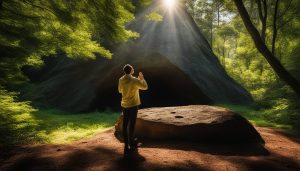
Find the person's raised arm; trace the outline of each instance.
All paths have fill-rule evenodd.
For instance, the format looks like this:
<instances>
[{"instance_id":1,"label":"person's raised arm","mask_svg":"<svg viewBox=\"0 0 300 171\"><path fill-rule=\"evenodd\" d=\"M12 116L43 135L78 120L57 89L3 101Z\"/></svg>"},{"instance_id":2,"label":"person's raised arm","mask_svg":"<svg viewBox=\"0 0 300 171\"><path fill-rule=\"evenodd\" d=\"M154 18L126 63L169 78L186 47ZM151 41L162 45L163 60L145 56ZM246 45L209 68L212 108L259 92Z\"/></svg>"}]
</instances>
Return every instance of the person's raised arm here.
<instances>
[{"instance_id":1,"label":"person's raised arm","mask_svg":"<svg viewBox=\"0 0 300 171\"><path fill-rule=\"evenodd\" d=\"M148 89L148 85L144 78L144 77L142 73L143 72L139 72L139 75L137 81L137 87L142 90L147 90Z\"/></svg>"}]
</instances>

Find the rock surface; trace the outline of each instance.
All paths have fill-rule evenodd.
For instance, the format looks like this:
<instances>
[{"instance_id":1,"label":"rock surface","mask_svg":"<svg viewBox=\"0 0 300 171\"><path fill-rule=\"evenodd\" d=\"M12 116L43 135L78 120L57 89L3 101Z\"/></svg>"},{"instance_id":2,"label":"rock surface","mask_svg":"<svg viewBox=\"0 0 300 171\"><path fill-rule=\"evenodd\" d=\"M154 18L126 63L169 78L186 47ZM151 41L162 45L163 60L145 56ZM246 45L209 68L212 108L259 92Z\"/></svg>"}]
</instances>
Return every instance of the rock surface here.
<instances>
[{"instance_id":1,"label":"rock surface","mask_svg":"<svg viewBox=\"0 0 300 171\"><path fill-rule=\"evenodd\" d=\"M125 64L130 63L135 67L135 76L142 70L149 85L149 90L141 94L142 103L143 107L177 106L199 104L225 103L246 104L251 104L253 101L251 95L245 89L230 78L211 49L209 44L201 32L191 16L187 12L184 6L178 6L172 11L167 10L164 5L161 4L162 0L156 0L151 4L137 14L135 20L127 25L129 29L140 33L140 37L123 43L111 50L114 54L112 59L107 59L99 57L95 60L73 60L66 58L49 58L58 61L38 78L32 81L40 82L37 90L46 104L51 106L72 112L79 112L111 109L115 110L119 110L121 96L118 92L117 86L119 78L123 75L122 68ZM154 11L163 16L163 21L157 22L145 20L145 16Z\"/></svg>"},{"instance_id":2,"label":"rock surface","mask_svg":"<svg viewBox=\"0 0 300 171\"><path fill-rule=\"evenodd\" d=\"M192 105L188 106L167 107L155 108L148 108L139 110L136 125L135 136L142 139L159 140L168 140L172 139L177 140L188 140L204 142L223 143L227 142L234 143L264 143L264 141L260 135L248 121L240 115L229 110L221 107L202 105ZM122 115L121 115L115 126L115 135L118 137L122 137Z\"/></svg>"}]
</instances>

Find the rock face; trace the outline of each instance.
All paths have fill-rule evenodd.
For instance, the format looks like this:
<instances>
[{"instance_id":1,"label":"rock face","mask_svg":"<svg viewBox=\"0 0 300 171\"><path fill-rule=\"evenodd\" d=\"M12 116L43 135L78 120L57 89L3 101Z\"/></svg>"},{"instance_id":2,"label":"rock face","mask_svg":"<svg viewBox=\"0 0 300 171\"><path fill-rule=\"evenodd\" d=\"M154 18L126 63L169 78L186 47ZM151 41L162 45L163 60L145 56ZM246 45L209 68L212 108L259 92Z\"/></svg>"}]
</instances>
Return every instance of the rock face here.
<instances>
[{"instance_id":1,"label":"rock face","mask_svg":"<svg viewBox=\"0 0 300 171\"><path fill-rule=\"evenodd\" d=\"M74 112L89 111L98 109L102 110L107 108L119 110L121 97L117 90L118 78L122 76L122 67L127 63L132 64L135 68L136 74L142 70L149 85L149 90L141 95L142 103L142 107L172 106L198 104L225 103L247 104L252 103L252 97L245 89L228 76L217 58L213 53L210 46L190 15L186 11L184 6L178 4L172 11L168 9L162 4L162 0L154 0L152 4L139 12L133 22L128 24L128 28L140 33L140 37L121 44L113 49L113 60L105 59L101 57L95 60L85 61L76 61L64 58L59 61L41 77L45 78L39 84L39 88L46 102L53 106L69 111ZM145 16L152 12L156 12L163 16L163 21L159 22L146 20Z\"/></svg>"},{"instance_id":2,"label":"rock face","mask_svg":"<svg viewBox=\"0 0 300 171\"><path fill-rule=\"evenodd\" d=\"M137 118L135 135L139 138L143 139L158 140L187 140L203 142L222 143L228 142L233 143L264 143L263 139L251 124L244 118L240 115L229 110L221 107L202 105L192 105L188 106L169 107L157 108L148 108L139 110L138 116ZM122 117L121 115L115 126L115 135L118 137L122 137Z\"/></svg>"},{"instance_id":3,"label":"rock face","mask_svg":"<svg viewBox=\"0 0 300 171\"><path fill-rule=\"evenodd\" d=\"M55 68L45 76L47 79L39 84L47 102L56 107L58 107L68 111L75 112L87 111L96 109L100 110L104 110L107 108L115 110L120 110L120 106L121 94L118 93L118 80L123 74L122 68L125 63L120 64L116 59L108 60L99 58L95 61L84 61L80 63L73 62L69 59L64 58L64 60L58 62ZM164 57L158 54L154 54L153 56L149 55L149 58L142 61L138 61L132 60L131 64L135 67L135 72L143 71L149 87L148 91L141 91L140 94L142 103L142 107L150 107L173 106L197 104L210 104L212 100L202 92L200 88L190 79L188 75L181 70Z\"/></svg>"}]
</instances>

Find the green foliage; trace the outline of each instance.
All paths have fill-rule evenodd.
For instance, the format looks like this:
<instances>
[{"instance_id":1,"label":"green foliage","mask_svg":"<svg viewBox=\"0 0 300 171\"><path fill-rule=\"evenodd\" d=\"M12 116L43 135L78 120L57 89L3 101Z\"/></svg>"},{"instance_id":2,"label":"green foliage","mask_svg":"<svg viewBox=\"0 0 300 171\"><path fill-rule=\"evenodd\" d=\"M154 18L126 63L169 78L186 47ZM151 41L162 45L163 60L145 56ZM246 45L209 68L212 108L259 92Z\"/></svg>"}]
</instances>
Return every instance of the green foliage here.
<instances>
[{"instance_id":1,"label":"green foliage","mask_svg":"<svg viewBox=\"0 0 300 171\"><path fill-rule=\"evenodd\" d=\"M18 102L11 97L15 97L15 93L8 92L5 90L0 90L0 97L1 101L0 108L0 145L24 144L29 143L68 143L78 139L90 137L113 125L116 121L118 114L114 113L109 114L107 113L97 113L99 112L90 113L72 114L52 109L46 110L47 109L39 110L34 109L26 102Z\"/></svg>"},{"instance_id":2,"label":"green foliage","mask_svg":"<svg viewBox=\"0 0 300 171\"><path fill-rule=\"evenodd\" d=\"M103 46L110 46L115 43L125 41L130 38L139 37L138 33L126 29L125 24L134 19L134 15L130 11L134 11L134 7L130 1L109 0L97 1L74 1L70 2L46 0L38 1L30 1L4 0L0 9L0 50L1 54L0 63L1 68L0 71L0 84L6 84L17 83L20 81L27 81L20 71L23 65L39 66L43 64L42 56L54 56L58 53L65 53L69 58L80 59L95 59L96 54L109 58L112 58L112 53Z\"/></svg>"},{"instance_id":3,"label":"green foliage","mask_svg":"<svg viewBox=\"0 0 300 171\"><path fill-rule=\"evenodd\" d=\"M150 13L146 15L145 14L145 19L149 21L152 21L159 22L163 21L163 16L156 12L152 12Z\"/></svg>"},{"instance_id":4,"label":"green foliage","mask_svg":"<svg viewBox=\"0 0 300 171\"><path fill-rule=\"evenodd\" d=\"M0 87L0 141L0 145L8 144L21 143L25 141L30 142L39 138L34 134L34 130L36 126L34 119L31 114L32 112L37 111L30 106L29 102L24 101L19 103L16 99L17 93L8 91Z\"/></svg>"},{"instance_id":5,"label":"green foliage","mask_svg":"<svg viewBox=\"0 0 300 171\"><path fill-rule=\"evenodd\" d=\"M32 113L32 115L35 119L35 122L38 122L38 126L36 128L36 134L40 135L42 138L40 142L45 143L69 143L76 140L90 137L114 125L117 120L119 113L98 113L100 112L73 114L64 112L52 109L48 110L42 110Z\"/></svg>"},{"instance_id":6,"label":"green foliage","mask_svg":"<svg viewBox=\"0 0 300 171\"><path fill-rule=\"evenodd\" d=\"M18 93L9 91L13 89L17 91L20 84L26 82L27 78L22 73L22 66L29 65L35 67L39 67L43 65L43 57L48 56L66 56L73 59L84 59L82 60L95 59L97 55L111 59L113 55L108 48L118 43L126 41L131 38L135 38L140 35L133 31L126 29L125 25L134 19L134 12L149 2L149 0L136 1L132 0L101 0L65 1L43 0L36 1L22 0L3 0L0 4L0 116L0 144L10 144L34 142L42 142L46 141L59 143L64 142L95 133L108 125L112 125L113 120L103 115L95 114L90 114L74 116L69 115L67 116L59 115L54 112L53 116L47 112L53 113L53 111L41 112L36 112L27 101L21 102L18 98ZM64 131L71 135L62 136ZM44 119L50 120L49 125ZM57 137L67 137L60 140ZM34 98L39 98L33 93ZM49 137L45 136L48 134L52 135ZM80 124L81 121L86 124ZM74 131L74 135L70 134Z\"/></svg>"},{"instance_id":7,"label":"green foliage","mask_svg":"<svg viewBox=\"0 0 300 171\"><path fill-rule=\"evenodd\" d=\"M138 12L139 9L149 5L151 4L152 0L130 0L132 3L136 8L135 7L135 12Z\"/></svg>"},{"instance_id":8,"label":"green foliage","mask_svg":"<svg viewBox=\"0 0 300 171\"><path fill-rule=\"evenodd\" d=\"M106 128L113 126L119 114L115 113L100 113L96 112L92 113L87 113L73 114L51 109L40 109L42 110L34 109L28 101L18 101L18 93L14 92L9 92L0 86L0 146L3 146L15 144L40 143L68 143L81 138L86 138L96 134L96 133L100 132ZM38 98L38 95L33 94L34 98ZM33 93L30 90L29 93Z\"/></svg>"},{"instance_id":9,"label":"green foliage","mask_svg":"<svg viewBox=\"0 0 300 171\"><path fill-rule=\"evenodd\" d=\"M291 125L287 124L280 124L276 122L270 120L263 115L261 114L265 112L264 110L260 110L253 106L244 106L228 104L216 104L214 105L219 106L227 108L235 112L240 114L248 120L253 124L257 126L268 127L280 128L288 130L293 130Z\"/></svg>"},{"instance_id":10,"label":"green foliage","mask_svg":"<svg viewBox=\"0 0 300 171\"><path fill-rule=\"evenodd\" d=\"M189 4L190 12L207 38L212 44L212 48L214 52L219 58L222 64L230 76L246 88L253 96L257 106L259 108L258 112L251 112L254 117L261 118L267 123L284 124L292 125L295 128L299 129L300 121L300 106L299 99L289 87L279 80L277 76L266 60L257 50L237 11L233 2L229 0L222 1L216 0L197 0ZM300 81L300 62L299 58L300 48L300 34L299 30L300 22L300 14L298 11L300 5L299 1L280 1L279 6L279 12L277 22L278 34L275 49L275 54L284 66ZM271 48L273 32L273 17L275 1L268 1L268 15L266 35L266 45ZM259 31L261 28L261 23L259 19L257 5L255 1L247 0L243 1L253 22ZM221 16L219 19L218 14Z\"/></svg>"}]
</instances>

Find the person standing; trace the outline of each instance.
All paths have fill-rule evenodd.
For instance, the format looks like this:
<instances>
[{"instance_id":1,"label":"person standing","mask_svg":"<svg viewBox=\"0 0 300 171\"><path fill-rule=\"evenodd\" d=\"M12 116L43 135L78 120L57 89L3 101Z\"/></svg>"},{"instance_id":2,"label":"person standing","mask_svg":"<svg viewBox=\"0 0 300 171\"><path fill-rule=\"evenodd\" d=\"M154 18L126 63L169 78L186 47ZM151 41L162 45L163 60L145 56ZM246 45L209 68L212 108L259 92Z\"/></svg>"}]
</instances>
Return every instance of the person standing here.
<instances>
[{"instance_id":1,"label":"person standing","mask_svg":"<svg viewBox=\"0 0 300 171\"><path fill-rule=\"evenodd\" d=\"M131 65L127 64L123 67L124 74L119 80L118 86L118 90L122 95L121 105L122 109L123 117L123 129L124 145L125 143L124 150L124 156L128 155L129 151L133 151L137 148L137 144L134 141L134 136L135 124L138 111L138 107L141 103L139 94L139 90L147 90L148 88L147 82L145 80L142 72L139 72L139 74L138 78L137 78L133 76L134 70L134 69Z\"/></svg>"}]
</instances>

